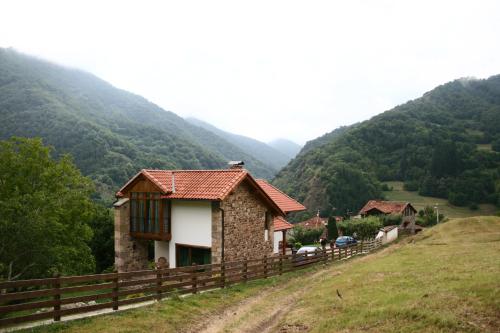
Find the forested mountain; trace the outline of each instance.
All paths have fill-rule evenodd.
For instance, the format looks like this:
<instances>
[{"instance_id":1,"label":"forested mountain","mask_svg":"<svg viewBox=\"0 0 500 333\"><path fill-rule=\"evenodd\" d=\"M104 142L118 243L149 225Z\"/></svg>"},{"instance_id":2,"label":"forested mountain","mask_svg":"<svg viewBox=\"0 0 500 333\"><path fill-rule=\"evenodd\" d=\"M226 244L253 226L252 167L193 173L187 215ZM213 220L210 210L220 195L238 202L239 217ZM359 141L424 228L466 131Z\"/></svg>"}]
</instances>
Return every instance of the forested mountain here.
<instances>
[{"instance_id":1,"label":"forested mountain","mask_svg":"<svg viewBox=\"0 0 500 333\"><path fill-rule=\"evenodd\" d=\"M260 161L271 170L275 169L275 173L287 164L293 156L291 157L265 143L252 138L224 131L208 123L198 119L190 117L185 120L196 126L198 126L211 132L217 135L226 141L230 142L256 159Z\"/></svg>"},{"instance_id":2,"label":"forested mountain","mask_svg":"<svg viewBox=\"0 0 500 333\"><path fill-rule=\"evenodd\" d=\"M83 174L88 175L97 183L100 193L106 193L108 200L114 191L141 168L225 168L228 160L240 159L245 161L247 168L259 177L270 178L275 172L239 148L211 132L192 125L173 113L164 110L140 96L118 89L89 73L60 66L7 49L0 49L0 139L16 136L43 138L44 143L54 146L56 154L70 153Z\"/></svg>"},{"instance_id":3,"label":"forested mountain","mask_svg":"<svg viewBox=\"0 0 500 333\"><path fill-rule=\"evenodd\" d=\"M294 142L290 140L280 138L272 141L268 143L268 145L279 151L284 154L291 159L295 157L299 152L301 150L301 146Z\"/></svg>"},{"instance_id":4,"label":"forested mountain","mask_svg":"<svg viewBox=\"0 0 500 333\"><path fill-rule=\"evenodd\" d=\"M326 215L331 214L334 207L336 214L344 214L349 210L356 213L367 200L382 197L380 181L395 180L404 181L407 190L418 190L421 195L447 198L453 205L474 207L477 203L500 203L500 74L483 80L461 79L440 86L418 98L356 125L336 130L307 144L295 159L280 172L273 182L290 194L302 200L311 211L319 209Z\"/></svg>"}]
</instances>

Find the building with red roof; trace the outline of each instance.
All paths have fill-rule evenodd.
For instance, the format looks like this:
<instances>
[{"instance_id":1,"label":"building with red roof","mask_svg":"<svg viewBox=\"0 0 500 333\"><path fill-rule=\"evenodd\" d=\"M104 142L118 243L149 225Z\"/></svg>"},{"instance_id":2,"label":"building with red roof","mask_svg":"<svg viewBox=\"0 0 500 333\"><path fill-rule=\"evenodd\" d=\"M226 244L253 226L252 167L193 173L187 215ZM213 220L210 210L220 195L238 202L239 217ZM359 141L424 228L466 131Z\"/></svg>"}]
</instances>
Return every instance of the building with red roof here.
<instances>
[{"instance_id":1,"label":"building with red roof","mask_svg":"<svg viewBox=\"0 0 500 333\"><path fill-rule=\"evenodd\" d=\"M231 169L215 170L161 170L143 169L132 178L116 193L115 212L115 265L119 271L128 271L148 268L148 243L153 241L155 262L162 257L166 259L169 267L176 267L195 264L220 263L222 260L229 261L272 254L275 247L273 234L276 232L284 234L292 226L285 219L287 212L301 210L306 208L275 187L262 180L256 180L239 164L234 164Z\"/></svg>"},{"instance_id":2,"label":"building with red roof","mask_svg":"<svg viewBox=\"0 0 500 333\"><path fill-rule=\"evenodd\" d=\"M264 191L280 208L285 214L306 210L306 207L263 179L257 179L257 182ZM285 218L281 216L277 216L274 220L274 253L280 253L280 249L283 254L286 254L286 239L288 230L292 229L293 227L292 223L287 222Z\"/></svg>"},{"instance_id":3,"label":"building with red roof","mask_svg":"<svg viewBox=\"0 0 500 333\"><path fill-rule=\"evenodd\" d=\"M402 219L400 226L399 225L400 230L407 230L413 233L415 232L416 224L415 225L417 211L410 202L385 201L377 200L370 200L363 206L359 212L359 215L364 216L377 215L387 215L392 214L397 215L401 215Z\"/></svg>"}]
</instances>

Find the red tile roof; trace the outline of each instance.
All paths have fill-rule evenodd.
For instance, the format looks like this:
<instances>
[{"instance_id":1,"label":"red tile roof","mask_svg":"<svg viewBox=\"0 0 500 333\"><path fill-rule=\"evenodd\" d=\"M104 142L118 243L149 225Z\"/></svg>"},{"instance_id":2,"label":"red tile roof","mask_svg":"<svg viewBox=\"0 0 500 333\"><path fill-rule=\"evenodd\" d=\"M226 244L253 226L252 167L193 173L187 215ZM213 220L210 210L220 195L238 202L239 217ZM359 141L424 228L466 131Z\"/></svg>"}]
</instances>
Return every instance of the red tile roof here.
<instances>
[{"instance_id":1,"label":"red tile roof","mask_svg":"<svg viewBox=\"0 0 500 333\"><path fill-rule=\"evenodd\" d=\"M305 221L295 224L301 226L307 229L312 229L325 228L328 222L328 218L322 218L317 215Z\"/></svg>"},{"instance_id":2,"label":"red tile roof","mask_svg":"<svg viewBox=\"0 0 500 333\"><path fill-rule=\"evenodd\" d=\"M249 176L248 172L244 169L212 170L151 170L143 169L126 184L120 190L117 194L118 197L128 185L132 183L137 176L143 175L158 187L158 188L166 197L174 199L195 199L218 200L223 200L230 191L246 177Z\"/></svg>"},{"instance_id":3,"label":"red tile roof","mask_svg":"<svg viewBox=\"0 0 500 333\"><path fill-rule=\"evenodd\" d=\"M413 207L409 202L382 201L374 200L369 200L365 205L359 212L360 215L365 215L369 210L375 209L385 214L398 213L402 213L408 205L415 211L417 211Z\"/></svg>"},{"instance_id":4,"label":"red tile roof","mask_svg":"<svg viewBox=\"0 0 500 333\"><path fill-rule=\"evenodd\" d=\"M202 170L151 170L143 169L124 185L116 194L117 197L122 197L127 187L133 183L136 178L142 175L151 181L163 195L162 197L172 199L224 200L225 197L245 179L278 211L284 215L284 211L253 178L245 169Z\"/></svg>"},{"instance_id":5,"label":"red tile roof","mask_svg":"<svg viewBox=\"0 0 500 333\"><path fill-rule=\"evenodd\" d=\"M291 229L293 228L293 225L286 221L283 217L279 216L278 216L273 219L274 232L279 231Z\"/></svg>"},{"instance_id":6,"label":"red tile roof","mask_svg":"<svg viewBox=\"0 0 500 333\"><path fill-rule=\"evenodd\" d=\"M270 184L266 181L262 179L258 179L256 180L259 185L266 193L280 208L280 209L286 213L291 212L298 211L302 211L306 209L306 207L295 200L277 188Z\"/></svg>"}]
</instances>

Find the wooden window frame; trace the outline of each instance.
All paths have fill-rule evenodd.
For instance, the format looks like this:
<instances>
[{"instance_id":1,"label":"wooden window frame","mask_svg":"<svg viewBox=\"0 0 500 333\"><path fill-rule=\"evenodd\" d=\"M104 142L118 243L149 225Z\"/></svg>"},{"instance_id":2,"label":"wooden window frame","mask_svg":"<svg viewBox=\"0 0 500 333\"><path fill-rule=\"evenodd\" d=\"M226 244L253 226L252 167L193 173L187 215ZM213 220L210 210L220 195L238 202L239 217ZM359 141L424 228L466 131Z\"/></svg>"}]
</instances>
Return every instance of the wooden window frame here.
<instances>
[{"instance_id":1,"label":"wooden window frame","mask_svg":"<svg viewBox=\"0 0 500 333\"><path fill-rule=\"evenodd\" d=\"M176 266L177 268L180 267L179 265L180 257L180 249L181 247L190 248L194 248L208 250L211 252L211 247L196 245L187 244L179 243L175 243L176 259ZM191 252L189 253L190 261L192 261L192 257ZM186 266L181 266L183 267L188 267Z\"/></svg>"},{"instance_id":2,"label":"wooden window frame","mask_svg":"<svg viewBox=\"0 0 500 333\"><path fill-rule=\"evenodd\" d=\"M171 200L161 199L161 194L158 192L130 192L129 196L130 204L130 226L129 231L131 236L136 238L152 240L167 241L171 240ZM154 219L150 215L151 210L153 210L153 216L157 217L158 224L150 222ZM168 228L167 232L164 232L164 222L168 220ZM157 203L153 206L157 209L153 209L152 200ZM156 227L155 230L149 230L152 226ZM142 201L142 206L136 202L137 201ZM167 207L167 212L164 212L164 207ZM168 214L166 220L164 214ZM142 209L142 215L140 211L140 206ZM149 208L147 202L149 199ZM150 210L148 213L148 207Z\"/></svg>"}]
</instances>

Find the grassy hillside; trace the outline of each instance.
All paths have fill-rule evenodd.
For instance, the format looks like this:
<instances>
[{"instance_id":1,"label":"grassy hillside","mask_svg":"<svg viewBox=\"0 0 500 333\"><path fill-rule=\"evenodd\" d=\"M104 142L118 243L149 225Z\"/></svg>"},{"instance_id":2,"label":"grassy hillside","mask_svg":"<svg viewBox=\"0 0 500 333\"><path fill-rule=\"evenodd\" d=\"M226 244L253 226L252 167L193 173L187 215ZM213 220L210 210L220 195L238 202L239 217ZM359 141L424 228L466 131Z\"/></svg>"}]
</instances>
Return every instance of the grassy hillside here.
<instances>
[{"instance_id":1,"label":"grassy hillside","mask_svg":"<svg viewBox=\"0 0 500 333\"><path fill-rule=\"evenodd\" d=\"M500 284L498 278L500 274L500 217L476 217L461 219L456 219L429 229L414 237L405 239L374 254L333 265L325 269L320 266L315 268L236 286L183 299L168 300L148 307L100 317L36 328L32 332L93 332L97 331L116 332L135 332L139 331L158 332L231 332L235 331L266 332L475 332L497 332L500 325ZM337 297L337 289L343 298Z\"/></svg>"},{"instance_id":2,"label":"grassy hillside","mask_svg":"<svg viewBox=\"0 0 500 333\"><path fill-rule=\"evenodd\" d=\"M279 172L273 182L288 193L304 202L310 211L321 210L323 215L330 215L335 207L335 214L344 214L349 211L357 212L368 199L383 198L380 181L403 181L408 190L415 190L421 195L446 199L455 206L474 206L478 204L500 204L500 74L483 80L467 79L456 80L438 87L419 98L401 105L361 123L336 130L306 144L301 153Z\"/></svg>"},{"instance_id":3,"label":"grassy hillside","mask_svg":"<svg viewBox=\"0 0 500 333\"><path fill-rule=\"evenodd\" d=\"M7 49L0 49L0 139L16 136L31 137L42 137L44 142L55 147L57 154L70 153L83 173L92 177L99 187L100 192L110 195L141 168L186 168L201 169L226 167L227 160L244 159L248 168L259 177L270 178L274 174L272 170L237 147L210 132L191 125L173 113L164 110L141 97L114 87L89 73L60 66Z\"/></svg>"},{"instance_id":4,"label":"grassy hillside","mask_svg":"<svg viewBox=\"0 0 500 333\"><path fill-rule=\"evenodd\" d=\"M213 133L223 139L231 143L254 158L260 161L275 173L287 164L291 158L263 142L244 136L224 131L210 124L196 118L185 118L190 123Z\"/></svg>"},{"instance_id":5,"label":"grassy hillside","mask_svg":"<svg viewBox=\"0 0 500 333\"><path fill-rule=\"evenodd\" d=\"M437 203L439 210L439 212L443 214L447 217L455 218L464 217L480 216L497 215L498 209L495 205L489 204L482 204L478 205L478 208L473 210L468 207L460 207L452 205L445 199L418 195L418 191L408 191L403 189L403 183L396 181L385 182L393 191L384 191L383 194L389 200L398 201L411 202L417 210L423 209L427 206L435 207Z\"/></svg>"}]
</instances>

